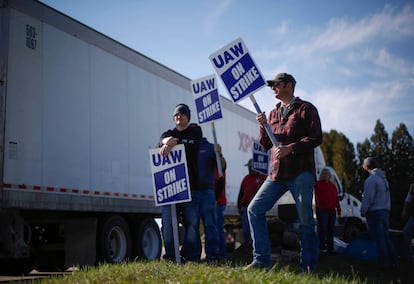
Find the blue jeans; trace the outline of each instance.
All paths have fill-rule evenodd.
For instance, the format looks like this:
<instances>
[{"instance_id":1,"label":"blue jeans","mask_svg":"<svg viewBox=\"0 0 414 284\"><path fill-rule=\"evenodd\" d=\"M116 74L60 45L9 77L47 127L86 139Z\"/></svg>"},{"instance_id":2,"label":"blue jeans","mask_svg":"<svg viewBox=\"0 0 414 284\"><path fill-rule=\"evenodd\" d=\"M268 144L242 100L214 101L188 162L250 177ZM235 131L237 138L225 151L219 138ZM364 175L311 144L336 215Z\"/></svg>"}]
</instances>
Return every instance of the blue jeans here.
<instances>
[{"instance_id":1,"label":"blue jeans","mask_svg":"<svg viewBox=\"0 0 414 284\"><path fill-rule=\"evenodd\" d=\"M248 215L247 207L243 207L241 208L242 212L242 222L243 236L245 241L247 242L251 242L250 224L249 222Z\"/></svg>"},{"instance_id":2,"label":"blue jeans","mask_svg":"<svg viewBox=\"0 0 414 284\"><path fill-rule=\"evenodd\" d=\"M303 172L294 178L284 181L273 181L268 177L258 191L248 207L248 213L253 244L253 263L257 264L260 266L267 267L271 266L271 249L266 218L265 213L269 211L280 198L285 193L289 190L292 194L295 201L300 223L299 231L300 230L301 255L300 265L303 270L309 269L314 270L316 266L318 257L318 241L315 230L315 222L313 218L312 200L315 178L311 172Z\"/></svg>"},{"instance_id":3,"label":"blue jeans","mask_svg":"<svg viewBox=\"0 0 414 284\"><path fill-rule=\"evenodd\" d=\"M221 259L226 259L226 247L227 249L226 241L226 237L224 225L224 214L226 207L226 205L222 205L216 204L216 222L218 237L218 257Z\"/></svg>"},{"instance_id":4,"label":"blue jeans","mask_svg":"<svg viewBox=\"0 0 414 284\"><path fill-rule=\"evenodd\" d=\"M162 232L165 250L164 260L165 259L169 259L167 260L175 261L175 251L173 233L172 220L171 205L164 205L166 206L162 206L162 221L161 219L162 225L161 230ZM177 217L179 213L179 206L176 205L176 209L177 215ZM177 219L177 225L178 223L178 218Z\"/></svg>"},{"instance_id":5,"label":"blue jeans","mask_svg":"<svg viewBox=\"0 0 414 284\"><path fill-rule=\"evenodd\" d=\"M181 252L181 256L190 261L199 261L201 253L201 248L199 232L199 221L198 208L195 202L191 200L191 202L176 204L177 217L182 214L185 233ZM165 251L164 259L175 261L175 254L173 234L171 210L171 205L166 205L162 207L162 229Z\"/></svg>"},{"instance_id":6,"label":"blue jeans","mask_svg":"<svg viewBox=\"0 0 414 284\"><path fill-rule=\"evenodd\" d=\"M397 257L396 253L389 234L389 210L375 210L368 212L366 217L370 236L375 241L377 249L378 255L378 263L381 269L386 269L391 268L393 264L395 264Z\"/></svg>"},{"instance_id":7,"label":"blue jeans","mask_svg":"<svg viewBox=\"0 0 414 284\"><path fill-rule=\"evenodd\" d=\"M326 249L330 252L334 252L334 227L336 219L336 213L333 213L326 210L318 209L317 207L316 211L317 221L317 227L319 242L319 247L321 250Z\"/></svg>"},{"instance_id":8,"label":"blue jeans","mask_svg":"<svg viewBox=\"0 0 414 284\"><path fill-rule=\"evenodd\" d=\"M184 240L182 247L181 253L185 260L198 262L200 260L201 252L201 246L199 226L199 206L194 197L194 191L192 191L192 201L187 203L183 203L183 219L185 231L185 235Z\"/></svg>"},{"instance_id":9,"label":"blue jeans","mask_svg":"<svg viewBox=\"0 0 414 284\"><path fill-rule=\"evenodd\" d=\"M414 233L414 216L410 216L405 225L403 229L403 233L405 244L405 249L402 250L402 257L405 258L406 258L413 255L412 246L412 240Z\"/></svg>"},{"instance_id":10,"label":"blue jeans","mask_svg":"<svg viewBox=\"0 0 414 284\"><path fill-rule=\"evenodd\" d=\"M198 227L199 229L200 217L203 223L205 238L205 246L206 260L209 260L218 258L218 237L216 223L216 205L215 194L214 189L205 189L201 190L194 190L192 193L192 200L196 205L198 209ZM199 247L200 254L199 259L201 255L201 241L200 244L200 249ZM200 240L199 230L198 232L198 239Z\"/></svg>"}]
</instances>

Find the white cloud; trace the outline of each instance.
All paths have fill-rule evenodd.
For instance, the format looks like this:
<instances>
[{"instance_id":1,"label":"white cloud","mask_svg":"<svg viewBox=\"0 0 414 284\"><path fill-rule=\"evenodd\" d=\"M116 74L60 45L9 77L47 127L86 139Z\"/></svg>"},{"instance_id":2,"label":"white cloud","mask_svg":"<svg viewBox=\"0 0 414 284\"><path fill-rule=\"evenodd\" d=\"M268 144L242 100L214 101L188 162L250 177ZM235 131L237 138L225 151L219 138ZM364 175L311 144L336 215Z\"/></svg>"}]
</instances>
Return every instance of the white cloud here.
<instances>
[{"instance_id":1,"label":"white cloud","mask_svg":"<svg viewBox=\"0 0 414 284\"><path fill-rule=\"evenodd\" d=\"M303 52L308 53L320 52L321 50L330 51L337 51L357 45L368 43L376 38L385 38L389 39L398 38L404 36L414 36L414 14L410 5L406 5L401 12L395 14L395 9L388 5L380 13L368 16L358 21L354 22L349 19L344 18L340 19L331 19L325 32L313 38L310 44L303 48Z\"/></svg>"},{"instance_id":2,"label":"white cloud","mask_svg":"<svg viewBox=\"0 0 414 284\"><path fill-rule=\"evenodd\" d=\"M396 56L394 56L387 51L387 49L383 48L381 49L380 49L374 62L379 66L390 69L396 73L400 73L404 75L414 75L414 66L410 65L407 64L403 59Z\"/></svg>"},{"instance_id":3,"label":"white cloud","mask_svg":"<svg viewBox=\"0 0 414 284\"><path fill-rule=\"evenodd\" d=\"M401 13L397 14L393 22L393 29L399 34L410 37L414 36L414 13L412 9L412 6L407 4L408 5L405 5Z\"/></svg>"},{"instance_id":4,"label":"white cloud","mask_svg":"<svg viewBox=\"0 0 414 284\"><path fill-rule=\"evenodd\" d=\"M289 32L289 28L288 23L287 21L282 21L279 25L271 29L269 33L270 33L272 37L279 37L279 36L287 34Z\"/></svg>"},{"instance_id":5,"label":"white cloud","mask_svg":"<svg viewBox=\"0 0 414 284\"><path fill-rule=\"evenodd\" d=\"M217 2L219 3L213 10L209 12L204 20L204 30L205 30L207 34L212 34L215 28L219 23L222 17L225 13L230 7L233 1L234 0L224 0Z\"/></svg>"},{"instance_id":6,"label":"white cloud","mask_svg":"<svg viewBox=\"0 0 414 284\"><path fill-rule=\"evenodd\" d=\"M289 30L289 34L295 35L285 40L276 42L270 41L266 47L255 51L255 56L262 64L263 71L273 69L272 62L277 62L281 65L291 66L297 69L298 64L307 63L299 66L313 66L321 71L323 69L330 70L330 75L335 76L334 70L347 78L355 74L355 67L364 76L386 78L391 73L389 72L414 76L414 66L404 59L402 54L397 54L402 48L387 46L393 43L401 45L403 41L410 37L414 36L414 12L411 5L406 4L402 10L387 5L379 12L358 20L353 20L349 18L338 18L330 20L325 30L316 35L317 27L312 27L306 32L297 33L289 28L287 22L281 23L269 31L269 38L279 38L285 31Z\"/></svg>"},{"instance_id":7,"label":"white cloud","mask_svg":"<svg viewBox=\"0 0 414 284\"><path fill-rule=\"evenodd\" d=\"M394 81L386 81L369 85L364 88L340 88L328 87L312 92L299 88L295 91L295 95L314 104L318 109L321 120L323 131L328 132L333 129L342 133L356 146L356 143L361 142L372 135L374 130L375 124L378 119L384 124L390 138L392 133L400 123L405 123L412 135L414 126L412 122L414 118L414 98L406 97L404 90L407 87L398 80ZM256 100L261 108L267 115L275 106L278 101L274 97L273 93L267 87L255 95ZM250 101L251 100L245 99L240 104L249 109L255 111ZM394 102L407 102L402 105Z\"/></svg>"},{"instance_id":8,"label":"white cloud","mask_svg":"<svg viewBox=\"0 0 414 284\"><path fill-rule=\"evenodd\" d=\"M343 133L354 143L361 142L372 135L375 124L378 118L385 126L387 131L390 135L400 123L405 123L412 134L414 129L414 96L414 66L409 58L405 56L403 47L406 42L412 42L414 34L414 13L411 6L407 5L401 9L388 5L379 12L358 20L353 20L349 18L330 19L326 29L316 36L311 32L301 34L302 38L298 39L292 38L279 44L285 44L279 47L275 45L270 47L267 52L262 50L258 55L263 63L265 74L274 76L272 62L277 62L281 68L276 70L289 72L289 68L296 68L292 73L300 78L300 87L306 89L297 89L295 93L303 99L311 101L318 107L322 121L323 131L334 129ZM267 113L273 108L276 102L273 96L266 92L256 99L260 104L267 107ZM312 26L312 31L317 30Z\"/></svg>"},{"instance_id":9,"label":"white cloud","mask_svg":"<svg viewBox=\"0 0 414 284\"><path fill-rule=\"evenodd\" d=\"M375 124L378 119L385 125L386 129L390 136L397 126L402 122L412 129L413 125L411 120L407 120L408 116L413 116L413 99L404 95L404 86L397 80L393 81L387 81L373 84L361 89L357 88L353 88L337 89L333 88L323 89L310 95L303 92L304 98L309 100L318 108L322 123L323 130L328 131L334 129L345 134L353 143L362 142L363 139L368 138L372 135ZM395 102L406 102L402 105Z\"/></svg>"}]
</instances>

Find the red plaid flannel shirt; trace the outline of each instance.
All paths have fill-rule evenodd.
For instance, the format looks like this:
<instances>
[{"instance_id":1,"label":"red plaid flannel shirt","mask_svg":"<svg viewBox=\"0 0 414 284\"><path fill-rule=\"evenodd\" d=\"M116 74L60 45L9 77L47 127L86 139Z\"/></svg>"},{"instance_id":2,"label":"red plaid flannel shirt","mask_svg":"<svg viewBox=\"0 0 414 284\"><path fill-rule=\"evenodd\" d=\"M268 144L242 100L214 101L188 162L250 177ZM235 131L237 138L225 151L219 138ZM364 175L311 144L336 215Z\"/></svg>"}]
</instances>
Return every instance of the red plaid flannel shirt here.
<instances>
[{"instance_id":1,"label":"red plaid flannel shirt","mask_svg":"<svg viewBox=\"0 0 414 284\"><path fill-rule=\"evenodd\" d=\"M280 160L273 155L274 149L273 145L264 128L260 126L259 143L267 150L272 148L271 161L271 166L269 176L272 180L287 180L293 178L303 172L308 171L315 173L314 148L322 143L322 133L320 120L318 112L315 106L308 102L302 100L298 97L296 97L287 113L282 118L281 109L281 103L279 102L269 115L267 121L279 144L292 146L293 153Z\"/></svg>"}]
</instances>

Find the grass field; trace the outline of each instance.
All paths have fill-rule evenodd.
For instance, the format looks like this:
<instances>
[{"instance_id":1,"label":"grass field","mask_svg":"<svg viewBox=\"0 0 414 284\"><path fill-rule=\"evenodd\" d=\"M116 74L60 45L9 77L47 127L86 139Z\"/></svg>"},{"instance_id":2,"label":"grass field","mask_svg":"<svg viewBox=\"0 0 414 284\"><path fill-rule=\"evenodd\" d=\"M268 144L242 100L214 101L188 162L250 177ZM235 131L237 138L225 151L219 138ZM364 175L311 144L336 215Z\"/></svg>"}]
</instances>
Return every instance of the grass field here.
<instances>
[{"instance_id":1,"label":"grass field","mask_svg":"<svg viewBox=\"0 0 414 284\"><path fill-rule=\"evenodd\" d=\"M244 283L413 283L414 275L414 264L401 263L399 267L393 271L379 271L374 263L347 258L341 255L321 255L316 272L310 275L299 273L298 257L283 257L278 259L271 270L254 270L244 271L243 267L251 260L248 254L237 253L232 254L227 262L219 265L210 265L206 263L187 263L183 265L174 264L163 261L142 262L138 261L114 265L106 264L93 268L76 270L72 275L56 276L47 279L37 280L29 283L235 283L239 284Z\"/></svg>"}]
</instances>

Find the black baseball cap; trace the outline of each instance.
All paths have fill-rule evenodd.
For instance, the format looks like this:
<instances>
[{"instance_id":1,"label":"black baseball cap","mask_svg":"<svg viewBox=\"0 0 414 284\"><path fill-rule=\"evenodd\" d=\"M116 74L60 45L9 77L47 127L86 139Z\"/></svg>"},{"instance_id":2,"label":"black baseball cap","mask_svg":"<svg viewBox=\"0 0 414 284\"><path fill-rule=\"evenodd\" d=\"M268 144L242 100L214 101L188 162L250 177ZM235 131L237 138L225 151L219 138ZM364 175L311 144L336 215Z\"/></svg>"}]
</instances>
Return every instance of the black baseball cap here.
<instances>
[{"instance_id":1,"label":"black baseball cap","mask_svg":"<svg viewBox=\"0 0 414 284\"><path fill-rule=\"evenodd\" d=\"M295 87L296 81L292 75L287 73L278 73L273 80L267 80L267 86L271 87L275 85L279 82L286 82L284 83L291 82Z\"/></svg>"}]
</instances>

